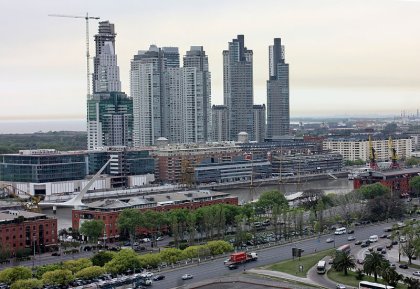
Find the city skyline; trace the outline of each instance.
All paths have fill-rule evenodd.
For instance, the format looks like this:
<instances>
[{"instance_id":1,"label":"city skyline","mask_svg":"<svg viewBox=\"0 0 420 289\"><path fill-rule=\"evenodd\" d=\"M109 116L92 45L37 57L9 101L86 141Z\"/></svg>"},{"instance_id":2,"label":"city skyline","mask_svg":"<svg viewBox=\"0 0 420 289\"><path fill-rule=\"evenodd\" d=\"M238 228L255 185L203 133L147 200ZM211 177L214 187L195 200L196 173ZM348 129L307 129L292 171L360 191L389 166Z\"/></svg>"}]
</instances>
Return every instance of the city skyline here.
<instances>
[{"instance_id":1,"label":"city skyline","mask_svg":"<svg viewBox=\"0 0 420 289\"><path fill-rule=\"evenodd\" d=\"M420 46L420 40L416 36L420 21L417 16L420 11L420 1L385 0L381 1L347 1L319 0L315 1L265 1L263 5L247 1L232 1L228 3L204 1L200 7L195 7L191 1L183 1L170 9L165 9L165 0L152 4L141 1L137 3L122 2L117 8L109 1L76 1L69 6L53 1L46 1L37 5L31 2L18 1L5 7L6 15L0 22L6 28L3 36L5 45L0 48L0 76L2 80L0 105L3 109L1 119L52 119L56 118L79 119L85 118L86 85L85 56L85 28L83 19L63 19L48 17L52 13L75 15L83 15L88 11L90 15L101 17L100 21L108 20L118 26L118 41L116 47L123 91L129 92L129 69L131 56L150 45L179 47L179 51L187 51L190 46L203 46L208 56L210 69L212 73L212 104L223 104L223 68L222 52L234 35L245 34L247 45L254 51L254 104L266 104L266 81L268 77L268 48L273 38L280 37L286 44L286 52L290 70L290 116L313 116L375 114L396 114L408 108L416 109L420 93L420 60L417 56ZM98 23L91 20L90 30L91 56L94 50L93 39ZM32 29L26 29L31 22Z\"/></svg>"}]
</instances>

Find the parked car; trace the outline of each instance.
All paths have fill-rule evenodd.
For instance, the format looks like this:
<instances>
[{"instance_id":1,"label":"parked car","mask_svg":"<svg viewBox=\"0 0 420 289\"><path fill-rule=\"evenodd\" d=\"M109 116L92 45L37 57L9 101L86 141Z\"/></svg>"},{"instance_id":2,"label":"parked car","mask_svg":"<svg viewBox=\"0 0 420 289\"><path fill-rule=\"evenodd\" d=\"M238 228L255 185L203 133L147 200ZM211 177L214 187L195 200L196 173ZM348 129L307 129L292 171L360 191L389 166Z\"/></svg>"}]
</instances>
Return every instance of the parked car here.
<instances>
[{"instance_id":1,"label":"parked car","mask_svg":"<svg viewBox=\"0 0 420 289\"><path fill-rule=\"evenodd\" d=\"M355 242L355 245L361 245L362 243L362 241L358 240Z\"/></svg>"},{"instance_id":2,"label":"parked car","mask_svg":"<svg viewBox=\"0 0 420 289\"><path fill-rule=\"evenodd\" d=\"M152 279L153 281L157 281L165 279L165 276L163 275L155 275Z\"/></svg>"},{"instance_id":3,"label":"parked car","mask_svg":"<svg viewBox=\"0 0 420 289\"><path fill-rule=\"evenodd\" d=\"M393 245L397 245L398 243L397 239L396 241L395 239L394 242L393 240L391 244Z\"/></svg>"},{"instance_id":4,"label":"parked car","mask_svg":"<svg viewBox=\"0 0 420 289\"><path fill-rule=\"evenodd\" d=\"M379 237L382 238L387 238L388 236L388 234L383 234Z\"/></svg>"},{"instance_id":5,"label":"parked car","mask_svg":"<svg viewBox=\"0 0 420 289\"><path fill-rule=\"evenodd\" d=\"M378 251L382 251L383 249L383 247L377 247L376 250Z\"/></svg>"},{"instance_id":6,"label":"parked car","mask_svg":"<svg viewBox=\"0 0 420 289\"><path fill-rule=\"evenodd\" d=\"M386 244L386 248L389 250L392 249L393 245L392 244L388 244L387 246Z\"/></svg>"},{"instance_id":7,"label":"parked car","mask_svg":"<svg viewBox=\"0 0 420 289\"><path fill-rule=\"evenodd\" d=\"M160 241L164 240L164 236L158 236L160 237L156 237L158 238L155 240Z\"/></svg>"},{"instance_id":8,"label":"parked car","mask_svg":"<svg viewBox=\"0 0 420 289\"><path fill-rule=\"evenodd\" d=\"M336 289L347 289L345 288L347 287L342 284L337 284L336 287Z\"/></svg>"},{"instance_id":9,"label":"parked car","mask_svg":"<svg viewBox=\"0 0 420 289\"><path fill-rule=\"evenodd\" d=\"M330 243L334 242L334 239L332 238L327 238L326 241L326 243Z\"/></svg>"},{"instance_id":10,"label":"parked car","mask_svg":"<svg viewBox=\"0 0 420 289\"><path fill-rule=\"evenodd\" d=\"M406 264L401 264L400 263L399 268L404 269L408 269L408 265Z\"/></svg>"},{"instance_id":11,"label":"parked car","mask_svg":"<svg viewBox=\"0 0 420 289\"><path fill-rule=\"evenodd\" d=\"M417 271L413 272L413 275L416 276L420 276L420 271Z\"/></svg>"},{"instance_id":12,"label":"parked car","mask_svg":"<svg viewBox=\"0 0 420 289\"><path fill-rule=\"evenodd\" d=\"M393 262L391 265L390 263L390 268L395 269L396 269L396 266Z\"/></svg>"},{"instance_id":13,"label":"parked car","mask_svg":"<svg viewBox=\"0 0 420 289\"><path fill-rule=\"evenodd\" d=\"M368 247L369 245L369 243L365 242L364 241L361 245L362 248Z\"/></svg>"},{"instance_id":14,"label":"parked car","mask_svg":"<svg viewBox=\"0 0 420 289\"><path fill-rule=\"evenodd\" d=\"M54 252L50 255L53 256L61 256L61 253L57 252Z\"/></svg>"},{"instance_id":15,"label":"parked car","mask_svg":"<svg viewBox=\"0 0 420 289\"><path fill-rule=\"evenodd\" d=\"M356 238L352 235L348 236L347 240L350 241L356 240L354 239Z\"/></svg>"},{"instance_id":16,"label":"parked car","mask_svg":"<svg viewBox=\"0 0 420 289\"><path fill-rule=\"evenodd\" d=\"M184 280L193 279L193 275L189 274L185 274L183 275L182 276L182 280Z\"/></svg>"},{"instance_id":17,"label":"parked car","mask_svg":"<svg viewBox=\"0 0 420 289\"><path fill-rule=\"evenodd\" d=\"M353 229L349 229L348 231L347 229L347 234L354 234L354 230Z\"/></svg>"}]
</instances>

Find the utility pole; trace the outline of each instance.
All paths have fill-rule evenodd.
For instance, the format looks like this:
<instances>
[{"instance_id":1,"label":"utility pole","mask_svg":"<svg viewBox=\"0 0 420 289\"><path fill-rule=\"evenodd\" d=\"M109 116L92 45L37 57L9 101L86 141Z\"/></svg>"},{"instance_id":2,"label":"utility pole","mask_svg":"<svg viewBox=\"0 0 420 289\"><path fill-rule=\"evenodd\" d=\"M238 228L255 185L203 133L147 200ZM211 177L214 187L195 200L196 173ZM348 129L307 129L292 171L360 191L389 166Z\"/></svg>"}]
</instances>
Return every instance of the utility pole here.
<instances>
[{"instance_id":1,"label":"utility pole","mask_svg":"<svg viewBox=\"0 0 420 289\"><path fill-rule=\"evenodd\" d=\"M48 16L54 17L58 17L73 18L85 19L86 23L86 35L85 33L86 41L86 55L87 67L86 65L87 73L87 98L89 99L91 94L90 81L90 66L89 37L89 19L98 20L101 18L99 17L95 17L89 16L87 12L85 16L64 15L58 14L49 14Z\"/></svg>"}]
</instances>

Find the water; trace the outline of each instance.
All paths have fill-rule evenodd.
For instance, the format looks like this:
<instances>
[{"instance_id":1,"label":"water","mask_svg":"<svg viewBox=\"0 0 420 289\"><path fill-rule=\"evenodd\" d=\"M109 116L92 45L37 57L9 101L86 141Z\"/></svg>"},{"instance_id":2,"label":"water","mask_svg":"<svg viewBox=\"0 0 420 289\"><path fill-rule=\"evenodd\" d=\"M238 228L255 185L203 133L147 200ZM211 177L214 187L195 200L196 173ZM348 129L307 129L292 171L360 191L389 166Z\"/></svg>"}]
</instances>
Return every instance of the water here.
<instances>
[{"instance_id":1,"label":"water","mask_svg":"<svg viewBox=\"0 0 420 289\"><path fill-rule=\"evenodd\" d=\"M353 190L353 182L343 178L344 179L328 180L320 180L304 182L297 184L291 184L271 185L255 187L253 197L250 193L249 188L243 187L244 188L224 189L221 191L226 192L238 197L240 203L248 202L256 199L264 192L274 190L279 190L288 194L293 193L307 189L320 189L325 191L325 193L332 193L343 194ZM58 229L68 228L72 226L71 215L72 208L58 208L55 216L50 208L42 211L46 214L58 218Z\"/></svg>"}]
</instances>

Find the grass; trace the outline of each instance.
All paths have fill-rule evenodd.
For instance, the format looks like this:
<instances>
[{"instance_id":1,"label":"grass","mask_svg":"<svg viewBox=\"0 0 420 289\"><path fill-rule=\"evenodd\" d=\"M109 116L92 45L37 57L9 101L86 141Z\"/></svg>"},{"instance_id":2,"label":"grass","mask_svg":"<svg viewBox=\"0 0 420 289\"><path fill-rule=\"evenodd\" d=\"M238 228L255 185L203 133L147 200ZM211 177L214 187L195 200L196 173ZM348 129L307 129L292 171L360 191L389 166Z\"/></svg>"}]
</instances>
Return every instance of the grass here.
<instances>
[{"instance_id":1,"label":"grass","mask_svg":"<svg viewBox=\"0 0 420 289\"><path fill-rule=\"evenodd\" d=\"M317 253L304 256L300 258L296 258L293 260L289 260L277 263L266 268L267 269L286 273L297 276L305 278L309 269L316 265L318 261L327 256L331 256L335 251L335 249L328 249L330 250L321 251ZM303 272L299 272L299 266L303 264Z\"/></svg>"},{"instance_id":2,"label":"grass","mask_svg":"<svg viewBox=\"0 0 420 289\"><path fill-rule=\"evenodd\" d=\"M296 281L288 279L285 279L277 277L264 275L253 273L245 272L246 275L251 275L257 278L266 279L274 281L280 281L285 283L298 285L303 286L304 286L307 288L325 288L313 284L309 284Z\"/></svg>"},{"instance_id":3,"label":"grass","mask_svg":"<svg viewBox=\"0 0 420 289\"><path fill-rule=\"evenodd\" d=\"M409 262L403 261L398 264L407 264L409 267L417 269L420 269L420 265L414 264L415 263L409 264L407 263Z\"/></svg>"},{"instance_id":4,"label":"grass","mask_svg":"<svg viewBox=\"0 0 420 289\"><path fill-rule=\"evenodd\" d=\"M332 269L329 269L327 273L328 278L333 281L342 284L352 286L358 288L360 280L356 280L357 273L353 271L348 271L348 275L346 277L343 272L338 272ZM375 282L374 277L365 275L364 274L363 281ZM396 288L406 289L408 287L407 286L403 284L399 284ZM379 277L377 283L385 284L385 282L381 279Z\"/></svg>"}]
</instances>

